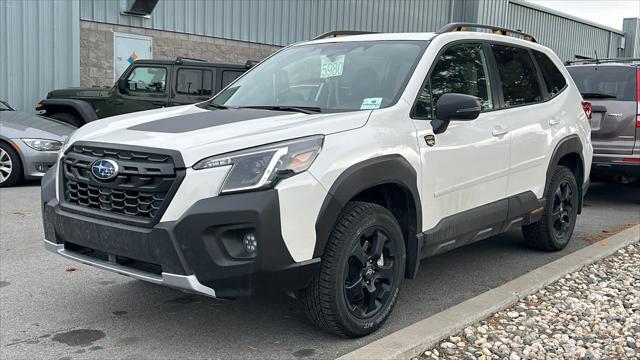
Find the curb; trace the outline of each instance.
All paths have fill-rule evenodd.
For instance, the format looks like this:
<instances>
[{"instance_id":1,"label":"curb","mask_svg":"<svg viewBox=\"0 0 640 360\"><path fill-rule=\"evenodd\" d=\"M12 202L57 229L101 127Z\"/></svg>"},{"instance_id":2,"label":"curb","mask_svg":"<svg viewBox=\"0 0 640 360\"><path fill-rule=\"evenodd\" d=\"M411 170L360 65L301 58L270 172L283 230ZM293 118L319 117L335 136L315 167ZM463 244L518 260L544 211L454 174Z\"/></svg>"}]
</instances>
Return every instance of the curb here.
<instances>
[{"instance_id":1,"label":"curb","mask_svg":"<svg viewBox=\"0 0 640 360\"><path fill-rule=\"evenodd\" d=\"M432 347L445 338L475 323L488 317L494 313L505 309L529 295L534 293L549 284L558 280L566 275L609 255L633 243L640 241L640 225L636 225L621 232L570 254L532 271L522 276L421 321L402 329L342 356L338 360L369 359L409 359Z\"/></svg>"}]
</instances>

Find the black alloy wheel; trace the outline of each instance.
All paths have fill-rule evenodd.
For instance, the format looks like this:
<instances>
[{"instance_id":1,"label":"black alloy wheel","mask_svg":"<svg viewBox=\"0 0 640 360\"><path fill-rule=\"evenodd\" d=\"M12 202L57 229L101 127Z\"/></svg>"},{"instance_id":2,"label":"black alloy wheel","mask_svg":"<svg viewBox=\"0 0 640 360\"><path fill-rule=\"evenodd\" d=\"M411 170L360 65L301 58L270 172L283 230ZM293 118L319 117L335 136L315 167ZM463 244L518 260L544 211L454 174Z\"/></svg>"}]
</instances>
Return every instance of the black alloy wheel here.
<instances>
[{"instance_id":1,"label":"black alloy wheel","mask_svg":"<svg viewBox=\"0 0 640 360\"><path fill-rule=\"evenodd\" d=\"M344 295L351 313L361 319L367 319L378 313L387 302L391 294L391 290L395 281L395 269L397 265L391 237L383 228L371 227L365 231L352 248L345 271Z\"/></svg>"}]
</instances>

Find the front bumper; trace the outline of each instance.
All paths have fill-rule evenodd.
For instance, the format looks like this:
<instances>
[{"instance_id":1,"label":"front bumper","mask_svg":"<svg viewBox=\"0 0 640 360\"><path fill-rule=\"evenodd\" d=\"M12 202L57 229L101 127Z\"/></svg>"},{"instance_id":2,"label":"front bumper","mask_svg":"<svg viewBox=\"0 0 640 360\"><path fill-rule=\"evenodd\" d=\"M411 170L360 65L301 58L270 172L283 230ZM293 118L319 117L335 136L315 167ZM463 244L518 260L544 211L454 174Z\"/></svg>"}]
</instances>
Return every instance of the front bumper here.
<instances>
[{"instance_id":1,"label":"front bumper","mask_svg":"<svg viewBox=\"0 0 640 360\"><path fill-rule=\"evenodd\" d=\"M591 171L593 175L609 176L614 175L640 176L640 155L606 155L594 154L593 158ZM630 159L633 159L637 161L627 161Z\"/></svg>"},{"instance_id":2,"label":"front bumper","mask_svg":"<svg viewBox=\"0 0 640 360\"><path fill-rule=\"evenodd\" d=\"M43 215L46 248L70 259L142 280L214 297L230 297L245 296L265 292L294 290L306 287L314 272L319 268L320 258L297 263L291 257L281 236L279 203L277 190L270 190L213 197L200 200L192 206L176 221L158 223L151 228L119 223L114 221L92 217L66 208L59 203L55 196L54 170L45 175L42 185ZM254 232L258 242L257 256L251 258L232 256L226 234L247 228Z\"/></svg>"}]
</instances>

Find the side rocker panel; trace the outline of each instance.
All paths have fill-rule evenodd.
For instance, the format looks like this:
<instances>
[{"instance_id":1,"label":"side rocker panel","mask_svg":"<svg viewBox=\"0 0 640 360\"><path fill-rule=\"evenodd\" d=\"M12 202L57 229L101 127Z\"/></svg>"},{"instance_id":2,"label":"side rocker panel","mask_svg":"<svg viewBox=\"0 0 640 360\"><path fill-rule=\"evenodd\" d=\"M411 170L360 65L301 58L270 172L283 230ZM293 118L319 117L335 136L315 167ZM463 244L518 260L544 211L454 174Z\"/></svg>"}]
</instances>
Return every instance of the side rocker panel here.
<instances>
[{"instance_id":1,"label":"side rocker panel","mask_svg":"<svg viewBox=\"0 0 640 360\"><path fill-rule=\"evenodd\" d=\"M408 161L400 155L386 155L379 157L373 158L351 166L338 177L329 190L328 194L322 204L316 224L316 230L317 238L314 250L314 258L322 256L324 249L334 225L342 209L354 196L371 187L384 184L395 184L408 191L412 196L416 213L416 229L421 229L422 212L420 198L417 186L417 173ZM416 234L408 234L407 245L407 277L413 277L418 265L420 251Z\"/></svg>"}]
</instances>

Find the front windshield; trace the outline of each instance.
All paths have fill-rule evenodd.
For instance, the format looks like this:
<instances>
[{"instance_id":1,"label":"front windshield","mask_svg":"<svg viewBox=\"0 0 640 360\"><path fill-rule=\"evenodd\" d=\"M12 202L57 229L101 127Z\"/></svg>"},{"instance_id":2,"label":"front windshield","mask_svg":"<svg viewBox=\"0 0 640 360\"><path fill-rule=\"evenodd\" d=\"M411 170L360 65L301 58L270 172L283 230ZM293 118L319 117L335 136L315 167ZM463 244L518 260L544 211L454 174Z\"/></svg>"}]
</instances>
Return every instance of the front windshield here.
<instances>
[{"instance_id":1,"label":"front windshield","mask_svg":"<svg viewBox=\"0 0 640 360\"><path fill-rule=\"evenodd\" d=\"M214 98L212 102L212 106L278 108L287 107L310 108L325 112L383 108L394 104L398 99L427 45L427 41L353 41L302 45L289 48L276 54L252 70Z\"/></svg>"}]
</instances>

